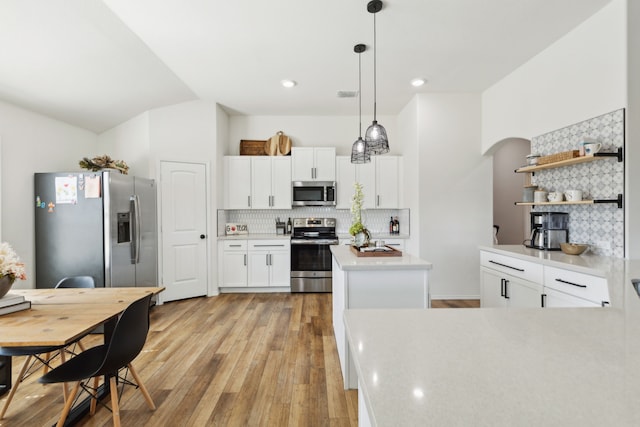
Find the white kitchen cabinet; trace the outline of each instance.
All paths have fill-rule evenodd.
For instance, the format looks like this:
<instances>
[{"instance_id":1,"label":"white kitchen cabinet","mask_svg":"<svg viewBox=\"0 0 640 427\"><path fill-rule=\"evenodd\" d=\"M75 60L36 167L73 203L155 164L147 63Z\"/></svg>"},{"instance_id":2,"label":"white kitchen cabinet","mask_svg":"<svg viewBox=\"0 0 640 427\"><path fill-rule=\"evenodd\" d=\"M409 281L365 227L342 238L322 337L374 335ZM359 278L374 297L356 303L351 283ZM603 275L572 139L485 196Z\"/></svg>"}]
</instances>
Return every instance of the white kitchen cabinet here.
<instances>
[{"instance_id":1,"label":"white kitchen cabinet","mask_svg":"<svg viewBox=\"0 0 640 427\"><path fill-rule=\"evenodd\" d=\"M590 301L549 288L544 288L544 307L552 308L567 307L599 307L602 305L591 301Z\"/></svg>"},{"instance_id":2,"label":"white kitchen cabinet","mask_svg":"<svg viewBox=\"0 0 640 427\"><path fill-rule=\"evenodd\" d=\"M354 183L358 182L362 185L364 197L363 208L368 209L400 209L400 179L401 157L397 156L373 156L370 163L360 164L351 164L349 156L338 156L336 160L337 209L349 209L351 205L351 199L354 193Z\"/></svg>"},{"instance_id":3,"label":"white kitchen cabinet","mask_svg":"<svg viewBox=\"0 0 640 427\"><path fill-rule=\"evenodd\" d=\"M336 181L336 152L335 147L292 147L291 151L292 167L292 181Z\"/></svg>"},{"instance_id":4,"label":"white kitchen cabinet","mask_svg":"<svg viewBox=\"0 0 640 427\"><path fill-rule=\"evenodd\" d=\"M287 156L272 157L268 156L225 156L224 160L225 196L225 209L291 209L291 158Z\"/></svg>"},{"instance_id":5,"label":"white kitchen cabinet","mask_svg":"<svg viewBox=\"0 0 640 427\"><path fill-rule=\"evenodd\" d=\"M571 307L578 306L588 306L587 301L596 306L606 306L609 302L609 296L606 278L553 267L545 266L544 279L545 305L546 307L559 306ZM566 305L559 305L561 301ZM559 297L565 297L562 301Z\"/></svg>"},{"instance_id":6,"label":"white kitchen cabinet","mask_svg":"<svg viewBox=\"0 0 640 427\"><path fill-rule=\"evenodd\" d=\"M282 239L277 240L249 240L248 245L248 282L251 287L290 287L290 241Z\"/></svg>"},{"instance_id":7,"label":"white kitchen cabinet","mask_svg":"<svg viewBox=\"0 0 640 427\"><path fill-rule=\"evenodd\" d=\"M226 240L220 242L221 263L220 267L221 275L219 282L219 287L246 287L248 284L247 279L248 265L247 240Z\"/></svg>"},{"instance_id":8,"label":"white kitchen cabinet","mask_svg":"<svg viewBox=\"0 0 640 427\"><path fill-rule=\"evenodd\" d=\"M250 209L252 204L251 195L251 156L225 156L224 161L224 174L225 182L224 205L226 209Z\"/></svg>"},{"instance_id":9,"label":"white kitchen cabinet","mask_svg":"<svg viewBox=\"0 0 640 427\"><path fill-rule=\"evenodd\" d=\"M543 265L481 250L481 307L508 307L512 308L529 307L542 307L543 279Z\"/></svg>"},{"instance_id":10,"label":"white kitchen cabinet","mask_svg":"<svg viewBox=\"0 0 640 427\"><path fill-rule=\"evenodd\" d=\"M531 282L506 274L497 272L485 267L481 267L481 306L484 308L533 308L542 306L541 297L543 288L541 284Z\"/></svg>"},{"instance_id":11,"label":"white kitchen cabinet","mask_svg":"<svg viewBox=\"0 0 640 427\"><path fill-rule=\"evenodd\" d=\"M291 158L288 156L256 156L251 158L251 208L256 209L290 209L292 205L291 192Z\"/></svg>"}]
</instances>

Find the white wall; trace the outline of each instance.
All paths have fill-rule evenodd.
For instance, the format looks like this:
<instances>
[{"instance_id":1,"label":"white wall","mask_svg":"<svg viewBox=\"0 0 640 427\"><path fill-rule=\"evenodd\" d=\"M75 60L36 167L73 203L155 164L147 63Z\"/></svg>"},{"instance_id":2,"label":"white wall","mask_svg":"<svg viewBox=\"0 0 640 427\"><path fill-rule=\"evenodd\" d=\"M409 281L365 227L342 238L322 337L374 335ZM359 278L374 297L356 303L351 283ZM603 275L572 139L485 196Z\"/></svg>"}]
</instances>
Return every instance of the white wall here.
<instances>
[{"instance_id":1,"label":"white wall","mask_svg":"<svg viewBox=\"0 0 640 427\"><path fill-rule=\"evenodd\" d=\"M309 147L336 146L337 155L350 155L353 143L358 137L358 115L354 116L231 116L229 120L229 135L225 155L238 155L240 140L267 140L281 130L292 139L292 146ZM394 135L396 135L396 116L378 116L378 122L385 127L390 138L390 154L402 154L401 144L394 144ZM362 127L362 136L371 123L371 119L363 116Z\"/></svg>"},{"instance_id":2,"label":"white wall","mask_svg":"<svg viewBox=\"0 0 640 427\"><path fill-rule=\"evenodd\" d=\"M411 238L405 242L405 251L412 254L420 254L420 241L419 237L421 233L420 222L419 186L415 184L419 182L420 159L418 155L419 147L419 141L418 130L419 126L418 113L418 97L414 96L398 115L397 122L397 133L394 139L402 142L401 150L404 154L403 159L403 175L402 180L404 183L401 198L404 202L404 206L410 209L410 224Z\"/></svg>"},{"instance_id":3,"label":"white wall","mask_svg":"<svg viewBox=\"0 0 640 427\"><path fill-rule=\"evenodd\" d=\"M482 153L487 152L492 145L506 138L515 137L531 138L626 106L626 36L625 32L626 0L613 0L611 3L565 36L487 90L482 95Z\"/></svg>"},{"instance_id":4,"label":"white wall","mask_svg":"<svg viewBox=\"0 0 640 427\"><path fill-rule=\"evenodd\" d=\"M629 1L626 26L628 31L628 68L627 73L628 95L626 154L626 192L625 196L626 204L626 217L627 230L626 241L628 258L640 259L640 166L640 118L640 1Z\"/></svg>"},{"instance_id":5,"label":"white wall","mask_svg":"<svg viewBox=\"0 0 640 427\"><path fill-rule=\"evenodd\" d=\"M83 157L93 157L98 154L97 135L92 132L22 109L0 101L0 136L2 140L1 166L2 228L2 238L11 244L26 265L27 281L17 281L14 286L18 288L35 288L35 274L34 217L35 201L33 187L33 173L38 172L65 171L81 171L78 162Z\"/></svg>"},{"instance_id":6,"label":"white wall","mask_svg":"<svg viewBox=\"0 0 640 427\"><path fill-rule=\"evenodd\" d=\"M492 158L480 154L481 99L479 94L421 94L417 100L419 173L417 182L419 202L420 258L433 262L434 267L431 273L431 298L479 298L479 258L478 245L492 244Z\"/></svg>"},{"instance_id":7,"label":"white wall","mask_svg":"<svg viewBox=\"0 0 640 427\"><path fill-rule=\"evenodd\" d=\"M113 159L124 160L130 167L129 174L140 177L153 178L151 174L151 163L149 157L150 148L149 131L149 113L145 112L99 135L99 142L104 154L110 155Z\"/></svg>"}]
</instances>

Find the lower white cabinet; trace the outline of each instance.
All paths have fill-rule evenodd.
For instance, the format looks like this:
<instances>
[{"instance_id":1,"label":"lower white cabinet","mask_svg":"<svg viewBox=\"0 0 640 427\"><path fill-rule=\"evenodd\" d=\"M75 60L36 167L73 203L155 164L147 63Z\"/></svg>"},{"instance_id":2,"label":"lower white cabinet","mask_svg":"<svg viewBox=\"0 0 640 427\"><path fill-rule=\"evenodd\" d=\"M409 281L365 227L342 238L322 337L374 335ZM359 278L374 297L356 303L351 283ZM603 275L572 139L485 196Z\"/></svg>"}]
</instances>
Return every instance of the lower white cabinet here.
<instances>
[{"instance_id":1,"label":"lower white cabinet","mask_svg":"<svg viewBox=\"0 0 640 427\"><path fill-rule=\"evenodd\" d=\"M607 280L603 277L578 272L567 269L540 264L532 256L531 261L487 251L481 251L481 307L593 307L609 305L609 297Z\"/></svg>"},{"instance_id":2,"label":"lower white cabinet","mask_svg":"<svg viewBox=\"0 0 640 427\"><path fill-rule=\"evenodd\" d=\"M247 240L229 240L222 242L222 262L220 268L223 280L220 282L220 286L229 287L247 287L247 268L248 264L247 253Z\"/></svg>"},{"instance_id":3,"label":"lower white cabinet","mask_svg":"<svg viewBox=\"0 0 640 427\"><path fill-rule=\"evenodd\" d=\"M290 287L290 241L286 239L275 239L273 240L224 240L219 243L219 258L220 262L219 275L219 288Z\"/></svg>"},{"instance_id":4,"label":"lower white cabinet","mask_svg":"<svg viewBox=\"0 0 640 427\"><path fill-rule=\"evenodd\" d=\"M481 267L481 304L482 308L493 307L526 308L541 307L542 285L499 272L494 271L485 267Z\"/></svg>"},{"instance_id":5,"label":"lower white cabinet","mask_svg":"<svg viewBox=\"0 0 640 427\"><path fill-rule=\"evenodd\" d=\"M249 241L248 254L249 261L248 280L250 286L259 287L290 286L290 242L287 240L257 240L253 241Z\"/></svg>"}]
</instances>

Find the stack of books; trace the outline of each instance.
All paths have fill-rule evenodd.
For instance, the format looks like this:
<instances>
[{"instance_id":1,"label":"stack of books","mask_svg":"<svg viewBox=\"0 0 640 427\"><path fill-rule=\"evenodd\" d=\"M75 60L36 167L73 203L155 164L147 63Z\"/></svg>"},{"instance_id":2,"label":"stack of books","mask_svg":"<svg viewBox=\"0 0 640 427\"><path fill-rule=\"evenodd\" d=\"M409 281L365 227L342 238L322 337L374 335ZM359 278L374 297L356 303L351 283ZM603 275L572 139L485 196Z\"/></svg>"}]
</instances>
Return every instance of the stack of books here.
<instances>
[{"instance_id":1,"label":"stack of books","mask_svg":"<svg viewBox=\"0 0 640 427\"><path fill-rule=\"evenodd\" d=\"M7 293L4 297L0 298L0 315L7 314L31 308L31 302L26 300L22 295Z\"/></svg>"}]
</instances>

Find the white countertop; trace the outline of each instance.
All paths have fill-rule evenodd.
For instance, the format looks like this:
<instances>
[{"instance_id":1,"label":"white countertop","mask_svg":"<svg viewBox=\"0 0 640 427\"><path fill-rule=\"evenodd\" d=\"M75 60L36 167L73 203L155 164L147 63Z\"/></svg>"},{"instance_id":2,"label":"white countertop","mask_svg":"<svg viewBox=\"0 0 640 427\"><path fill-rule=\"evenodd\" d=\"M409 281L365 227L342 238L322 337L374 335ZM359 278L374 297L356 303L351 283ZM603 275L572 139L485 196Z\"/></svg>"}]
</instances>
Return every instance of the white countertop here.
<instances>
[{"instance_id":1,"label":"white countertop","mask_svg":"<svg viewBox=\"0 0 640 427\"><path fill-rule=\"evenodd\" d=\"M362 391L373 425L384 426L392 425L413 426L435 425L486 426L639 426L640 420L640 300L631 284L631 278L640 278L640 261L629 261L592 256L569 256L561 253L537 252L533 254L546 264L568 268L565 260L578 271L608 277L611 295L616 295L617 303L607 308L474 309L388 310L346 310L344 316L347 335L353 351L358 376L363 386ZM530 256L526 248L497 246L480 248L517 256Z\"/></svg>"},{"instance_id":2,"label":"white countertop","mask_svg":"<svg viewBox=\"0 0 640 427\"><path fill-rule=\"evenodd\" d=\"M264 233L266 234L254 233L256 234L232 235L224 235L218 236L218 240L256 240L279 239L283 239L290 240L291 235L287 234L283 235L279 234Z\"/></svg>"},{"instance_id":3,"label":"white countertop","mask_svg":"<svg viewBox=\"0 0 640 427\"><path fill-rule=\"evenodd\" d=\"M355 271L359 270L363 271L380 270L431 270L432 264L409 254L405 252L399 257L358 257L352 252L349 245L332 245L330 249L337 263L343 271Z\"/></svg>"}]
</instances>

